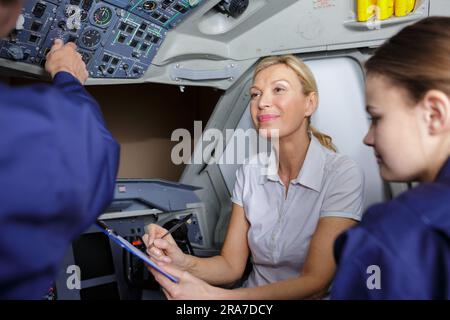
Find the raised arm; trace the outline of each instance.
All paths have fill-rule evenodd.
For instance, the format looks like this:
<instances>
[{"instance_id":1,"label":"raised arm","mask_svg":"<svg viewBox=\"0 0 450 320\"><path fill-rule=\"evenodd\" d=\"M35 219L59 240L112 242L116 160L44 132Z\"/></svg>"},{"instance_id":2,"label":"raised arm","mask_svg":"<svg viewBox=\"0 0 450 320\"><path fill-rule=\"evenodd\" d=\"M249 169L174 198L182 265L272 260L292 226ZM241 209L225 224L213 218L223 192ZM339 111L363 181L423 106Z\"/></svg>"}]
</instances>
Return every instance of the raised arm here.
<instances>
[{"instance_id":1,"label":"raised arm","mask_svg":"<svg viewBox=\"0 0 450 320\"><path fill-rule=\"evenodd\" d=\"M65 70L55 73L54 85L40 85L18 88L0 87L0 125L2 132L0 147L3 151L0 157L1 168L0 182L5 188L0 195L1 206L0 211L0 262L2 269L0 280L0 298L40 298L46 291L55 277L62 259L71 241L92 223L112 200L119 157L119 146L106 128L97 105L74 76Z\"/></svg>"}]
</instances>

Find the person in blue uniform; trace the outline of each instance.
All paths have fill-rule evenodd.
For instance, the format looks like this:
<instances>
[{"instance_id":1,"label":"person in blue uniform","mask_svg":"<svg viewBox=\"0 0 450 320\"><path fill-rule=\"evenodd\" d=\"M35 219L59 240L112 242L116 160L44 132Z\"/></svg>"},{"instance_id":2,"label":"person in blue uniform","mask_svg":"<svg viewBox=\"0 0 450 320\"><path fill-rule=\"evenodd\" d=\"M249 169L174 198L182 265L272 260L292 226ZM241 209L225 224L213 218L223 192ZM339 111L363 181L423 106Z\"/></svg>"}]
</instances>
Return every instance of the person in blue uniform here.
<instances>
[{"instance_id":1,"label":"person in blue uniform","mask_svg":"<svg viewBox=\"0 0 450 320\"><path fill-rule=\"evenodd\" d=\"M2 188L0 192L0 299L38 299L44 296L56 276L64 255L72 240L94 222L96 218L112 200L118 164L119 146L107 129L96 101L89 95L82 85L87 80L87 70L73 43L65 44L57 40L47 57L46 69L53 78L52 84L42 84L20 87L11 87L0 83L0 184ZM0 0L0 37L5 37L14 26L23 4L20 0Z\"/></svg>"},{"instance_id":2,"label":"person in blue uniform","mask_svg":"<svg viewBox=\"0 0 450 320\"><path fill-rule=\"evenodd\" d=\"M384 44L366 64L367 75L366 90L367 110L373 121L364 142L373 148L378 161L381 175L385 180L405 182L417 181L421 183L388 203L371 206L360 224L341 235L335 243L335 255L338 267L330 296L335 299L450 299L450 80L450 18L435 17L425 19L404 29Z\"/></svg>"}]
</instances>

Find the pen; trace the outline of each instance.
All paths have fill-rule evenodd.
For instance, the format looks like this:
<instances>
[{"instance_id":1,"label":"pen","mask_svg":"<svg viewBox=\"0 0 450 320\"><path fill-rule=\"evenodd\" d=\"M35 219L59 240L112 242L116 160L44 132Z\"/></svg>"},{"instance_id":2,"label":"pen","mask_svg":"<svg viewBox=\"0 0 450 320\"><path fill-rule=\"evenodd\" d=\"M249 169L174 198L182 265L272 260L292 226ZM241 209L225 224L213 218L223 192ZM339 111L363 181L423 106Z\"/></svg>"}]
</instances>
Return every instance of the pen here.
<instances>
[{"instance_id":1,"label":"pen","mask_svg":"<svg viewBox=\"0 0 450 320\"><path fill-rule=\"evenodd\" d=\"M172 227L160 238L158 239L162 239L168 235L172 233L178 229L189 221L193 215L192 213L184 217L176 224ZM154 246L153 243L146 249L148 250Z\"/></svg>"},{"instance_id":2,"label":"pen","mask_svg":"<svg viewBox=\"0 0 450 320\"><path fill-rule=\"evenodd\" d=\"M161 239L172 233L185 224L190 220L193 214L192 213L184 217L175 225L167 231L167 233L162 236Z\"/></svg>"},{"instance_id":3,"label":"pen","mask_svg":"<svg viewBox=\"0 0 450 320\"><path fill-rule=\"evenodd\" d=\"M109 234L114 234L112 235L118 236L118 234L112 229L107 226L103 221L99 220L97 220L96 223L98 226Z\"/></svg>"},{"instance_id":4,"label":"pen","mask_svg":"<svg viewBox=\"0 0 450 320\"><path fill-rule=\"evenodd\" d=\"M172 281L176 283L178 282L178 279L167 273L163 270L144 253L142 252L127 240L122 237L116 232L111 228L106 225L103 221L97 220L96 224L109 238L109 239L113 241L121 247L145 262L149 266L156 270L165 276Z\"/></svg>"}]
</instances>

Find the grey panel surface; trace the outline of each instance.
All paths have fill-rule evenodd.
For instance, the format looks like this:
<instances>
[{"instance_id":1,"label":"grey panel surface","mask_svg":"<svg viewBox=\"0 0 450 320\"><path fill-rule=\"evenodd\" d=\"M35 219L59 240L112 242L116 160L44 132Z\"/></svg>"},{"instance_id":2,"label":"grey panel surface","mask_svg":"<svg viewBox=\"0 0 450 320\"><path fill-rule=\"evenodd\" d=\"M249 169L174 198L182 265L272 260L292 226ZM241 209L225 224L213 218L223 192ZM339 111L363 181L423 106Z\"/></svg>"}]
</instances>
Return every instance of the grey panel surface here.
<instances>
[{"instance_id":1,"label":"grey panel surface","mask_svg":"<svg viewBox=\"0 0 450 320\"><path fill-rule=\"evenodd\" d=\"M450 16L450 1L446 0L430 0L430 15L435 16Z\"/></svg>"},{"instance_id":2,"label":"grey panel surface","mask_svg":"<svg viewBox=\"0 0 450 320\"><path fill-rule=\"evenodd\" d=\"M176 211L185 210L187 204L200 202L194 191L198 190L201 188L178 183L159 180L137 179L119 179L116 183L113 206L108 209L108 211L119 211L139 210L149 208L155 208L164 211ZM121 199L125 208L118 210L114 206L119 207Z\"/></svg>"},{"instance_id":3,"label":"grey panel surface","mask_svg":"<svg viewBox=\"0 0 450 320\"><path fill-rule=\"evenodd\" d=\"M392 18L372 27L370 24L356 22L356 9L354 0L330 0L326 1L306 0L252 0L246 12L238 20L215 13L212 2L207 3L176 29L169 33L153 63L159 68L157 74L148 74L148 80L161 82L169 78L169 71L173 64L179 63L188 68L197 68L201 70L213 70L221 68L232 63L244 72L249 65L261 57L274 54L320 52L353 48L376 47L405 26L429 15L429 0L418 0L415 14L402 18ZM187 85L209 85L225 89L229 88L235 81L206 81L201 82L182 80L168 83Z\"/></svg>"}]
</instances>

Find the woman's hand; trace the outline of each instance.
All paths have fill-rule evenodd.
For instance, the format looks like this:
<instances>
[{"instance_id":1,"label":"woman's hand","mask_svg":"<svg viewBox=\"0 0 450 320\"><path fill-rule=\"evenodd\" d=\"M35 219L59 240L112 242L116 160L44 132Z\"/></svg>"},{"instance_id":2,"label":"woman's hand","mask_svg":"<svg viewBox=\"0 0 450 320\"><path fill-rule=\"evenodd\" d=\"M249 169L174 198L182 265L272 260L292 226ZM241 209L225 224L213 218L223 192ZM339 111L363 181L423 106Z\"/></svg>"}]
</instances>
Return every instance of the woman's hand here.
<instances>
[{"instance_id":1,"label":"woman's hand","mask_svg":"<svg viewBox=\"0 0 450 320\"><path fill-rule=\"evenodd\" d=\"M172 266L166 265L162 267L163 270L177 278L180 281L176 284L157 271L152 268L149 269L163 289L164 293L169 300L207 300L222 299L222 298L227 290L215 287L197 278L186 271L182 271Z\"/></svg>"},{"instance_id":2,"label":"woman's hand","mask_svg":"<svg viewBox=\"0 0 450 320\"><path fill-rule=\"evenodd\" d=\"M176 243L172 236L170 234L161 239L167 232L167 230L156 224L150 224L147 228L147 233L143 237L144 242L147 248L147 252L152 259L163 264L172 264L178 268L182 270L188 270L189 256L183 253Z\"/></svg>"}]
</instances>

